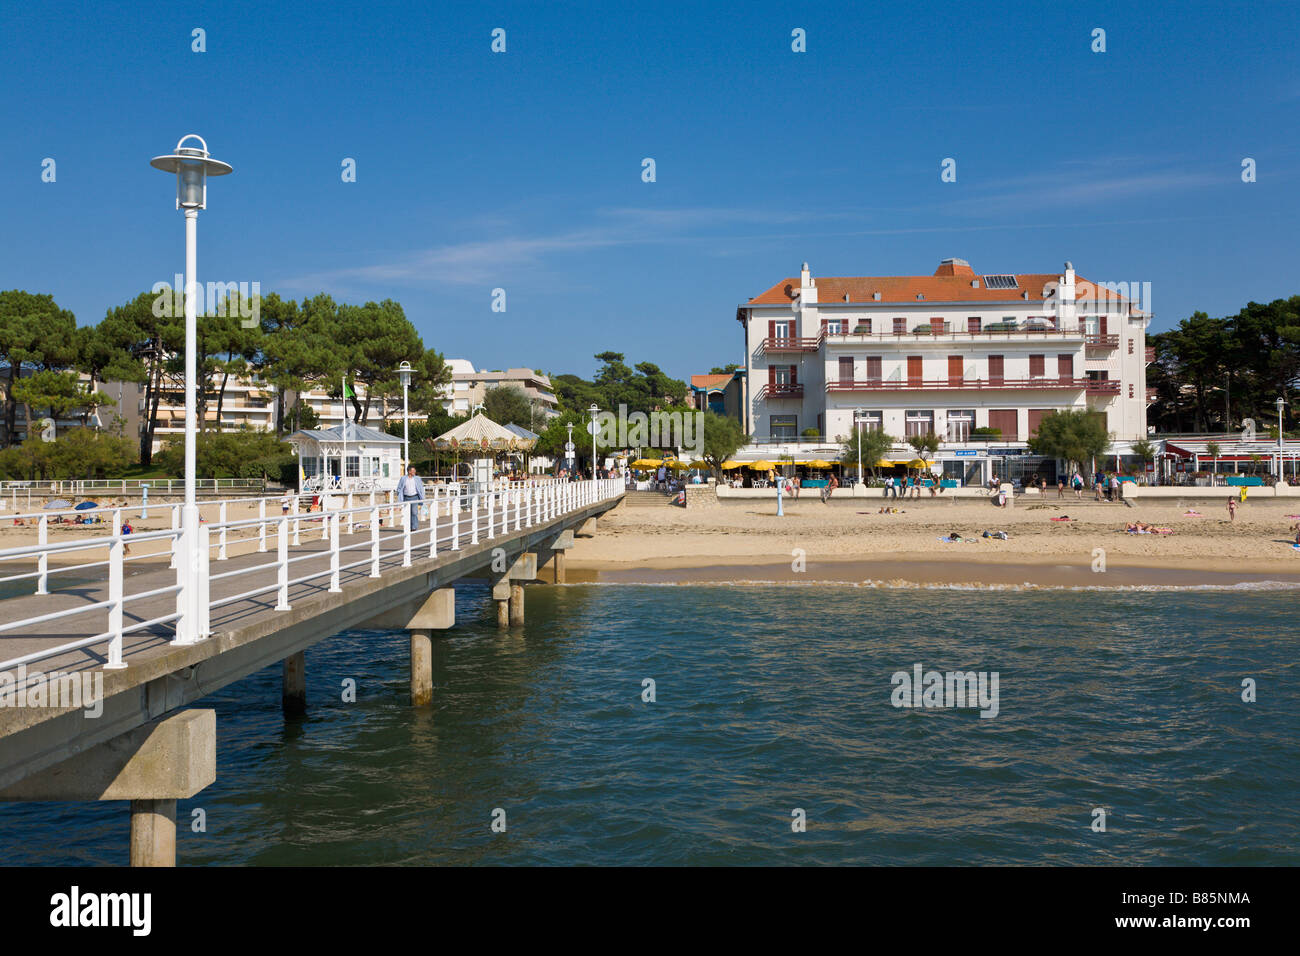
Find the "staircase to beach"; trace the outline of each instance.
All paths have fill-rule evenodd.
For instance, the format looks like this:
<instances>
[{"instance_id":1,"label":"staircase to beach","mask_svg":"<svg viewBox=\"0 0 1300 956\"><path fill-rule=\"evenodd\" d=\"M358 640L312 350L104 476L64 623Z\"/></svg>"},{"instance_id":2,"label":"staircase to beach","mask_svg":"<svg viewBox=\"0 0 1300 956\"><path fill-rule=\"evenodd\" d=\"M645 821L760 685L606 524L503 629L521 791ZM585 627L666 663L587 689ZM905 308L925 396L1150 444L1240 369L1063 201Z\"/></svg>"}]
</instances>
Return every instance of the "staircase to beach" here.
<instances>
[{"instance_id":1,"label":"staircase to beach","mask_svg":"<svg viewBox=\"0 0 1300 956\"><path fill-rule=\"evenodd\" d=\"M668 494L658 491L644 491L630 490L625 492L620 508L656 508L666 506L671 500Z\"/></svg>"}]
</instances>

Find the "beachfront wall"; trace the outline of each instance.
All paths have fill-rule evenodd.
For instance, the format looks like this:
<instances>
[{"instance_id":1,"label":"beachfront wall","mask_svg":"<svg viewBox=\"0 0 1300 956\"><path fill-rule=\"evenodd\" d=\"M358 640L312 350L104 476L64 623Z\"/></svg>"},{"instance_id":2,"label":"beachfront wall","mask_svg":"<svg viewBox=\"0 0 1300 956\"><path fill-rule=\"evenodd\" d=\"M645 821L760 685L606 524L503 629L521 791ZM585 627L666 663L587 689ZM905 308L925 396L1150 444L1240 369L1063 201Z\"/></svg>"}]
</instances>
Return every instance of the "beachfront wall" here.
<instances>
[{"instance_id":1,"label":"beachfront wall","mask_svg":"<svg viewBox=\"0 0 1300 956\"><path fill-rule=\"evenodd\" d=\"M1093 408L1107 415L1107 429L1123 444L1146 436L1147 403L1145 329L1151 317L1127 300L1076 276L1069 262L1062 275L977 276L963 260L945 260L933 276L836 278L813 279L806 263L799 277L784 280L738 308L736 317L744 325L747 375L746 429L758 446L797 441L810 428L826 443L852 432L856 412L897 438L932 431L941 438L940 463L971 456L973 449L988 447L968 442L974 428L999 428L998 445L1013 457L1021 454L1043 416L1055 410Z\"/></svg>"}]
</instances>

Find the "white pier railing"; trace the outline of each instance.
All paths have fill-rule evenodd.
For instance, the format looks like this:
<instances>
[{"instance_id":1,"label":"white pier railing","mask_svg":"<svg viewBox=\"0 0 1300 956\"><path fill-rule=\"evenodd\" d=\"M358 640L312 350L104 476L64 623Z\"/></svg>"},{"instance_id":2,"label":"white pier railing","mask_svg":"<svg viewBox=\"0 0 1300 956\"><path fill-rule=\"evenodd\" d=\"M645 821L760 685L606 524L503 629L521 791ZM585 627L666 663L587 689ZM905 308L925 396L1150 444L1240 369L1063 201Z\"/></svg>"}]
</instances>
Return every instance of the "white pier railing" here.
<instances>
[{"instance_id":1,"label":"white pier railing","mask_svg":"<svg viewBox=\"0 0 1300 956\"><path fill-rule=\"evenodd\" d=\"M31 638L34 625L53 625L53 632L95 631L80 622L99 615L104 631L0 661L0 671L104 644L104 668L124 668L123 637L172 624L176 643L191 643L211 636L211 609L274 593L276 611L290 610L290 587L309 581L326 581L329 592L339 592L342 573L368 567L369 577L382 577L381 559L400 557L401 566L546 523L624 493L621 479L577 481L543 480L493 483L490 487L427 485L418 529L410 524L411 502L398 502L392 493L300 494L203 502L197 556L197 620L186 622L184 610L188 605L179 504L156 509L170 515L170 528L125 532L127 508L98 514L99 522L76 510L2 516L0 520L36 528L37 544L0 550L0 612L0 658L5 638ZM127 594L127 565L134 561L160 560L168 557L176 583ZM60 610L16 619L12 602L34 595L85 594L87 588L95 598ZM147 600L174 595L176 610L126 624L124 610ZM241 544L269 559L213 573L213 563L220 565ZM249 587L213 598L211 584L239 578ZM71 523L80 535L65 541L50 541L50 530ZM248 517L231 517L231 510L256 512ZM30 568L5 575L14 566Z\"/></svg>"}]
</instances>

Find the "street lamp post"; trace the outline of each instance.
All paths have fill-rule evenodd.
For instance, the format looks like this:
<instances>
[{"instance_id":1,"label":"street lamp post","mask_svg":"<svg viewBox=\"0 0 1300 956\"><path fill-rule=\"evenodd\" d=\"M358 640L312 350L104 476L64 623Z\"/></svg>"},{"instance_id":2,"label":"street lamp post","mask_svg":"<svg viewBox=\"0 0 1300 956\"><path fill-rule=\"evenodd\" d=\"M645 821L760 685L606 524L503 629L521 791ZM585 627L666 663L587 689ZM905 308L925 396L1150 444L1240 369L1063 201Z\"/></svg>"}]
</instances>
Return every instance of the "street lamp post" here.
<instances>
[{"instance_id":1,"label":"street lamp post","mask_svg":"<svg viewBox=\"0 0 1300 956\"><path fill-rule=\"evenodd\" d=\"M398 373L401 381L403 393L403 463L402 474L404 477L410 464L409 453L409 433L408 392L412 369L409 361L404 361L399 364Z\"/></svg>"},{"instance_id":2,"label":"street lamp post","mask_svg":"<svg viewBox=\"0 0 1300 956\"><path fill-rule=\"evenodd\" d=\"M150 161L154 168L175 174L177 178L176 208L185 212L186 257L184 302L185 316L185 498L182 515L179 565L183 568L181 598L178 602L179 619L177 623L175 643L188 644L199 640L199 513L196 501L196 466L197 308L199 293L197 274L197 212L206 207L206 177L224 175L233 171L230 165L211 158L204 140L196 134L189 134L179 141L173 154L156 157ZM199 146L185 146L189 139L197 140Z\"/></svg>"},{"instance_id":3,"label":"street lamp post","mask_svg":"<svg viewBox=\"0 0 1300 956\"><path fill-rule=\"evenodd\" d=\"M596 475L597 435L597 416L600 410L594 402L589 408L592 418L590 429L592 436L593 448L592 471L592 479L594 482Z\"/></svg>"},{"instance_id":4,"label":"street lamp post","mask_svg":"<svg viewBox=\"0 0 1300 956\"><path fill-rule=\"evenodd\" d=\"M1284 442L1283 433L1283 410L1286 403L1283 397L1279 396L1275 402L1278 412L1278 471L1277 476L1279 481L1283 481Z\"/></svg>"},{"instance_id":5,"label":"street lamp post","mask_svg":"<svg viewBox=\"0 0 1300 956\"><path fill-rule=\"evenodd\" d=\"M575 447L572 442L572 437L573 423L567 423L565 427L567 431L567 437L565 447L565 455L566 467L570 474L571 480L574 463L574 455Z\"/></svg>"}]
</instances>

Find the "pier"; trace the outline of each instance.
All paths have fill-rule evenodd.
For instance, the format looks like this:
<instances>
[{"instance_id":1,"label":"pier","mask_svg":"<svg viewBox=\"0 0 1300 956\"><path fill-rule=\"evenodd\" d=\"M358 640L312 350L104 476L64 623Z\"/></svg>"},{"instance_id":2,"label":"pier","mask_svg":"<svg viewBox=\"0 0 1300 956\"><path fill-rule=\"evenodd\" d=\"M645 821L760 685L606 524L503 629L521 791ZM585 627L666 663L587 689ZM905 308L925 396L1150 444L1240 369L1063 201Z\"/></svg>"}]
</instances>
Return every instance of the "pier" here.
<instances>
[{"instance_id":1,"label":"pier","mask_svg":"<svg viewBox=\"0 0 1300 956\"><path fill-rule=\"evenodd\" d=\"M39 523L39 544L0 551L0 583L30 581L34 592L0 602L0 800L130 800L132 865L175 865L175 801L191 797L216 780L215 713L194 707L204 696L268 666L282 665L282 707L288 716L306 711L304 650L352 627L404 629L410 633L410 703L418 708L433 704L432 643L455 624L454 586L467 578L488 580L497 622L503 629L524 624L526 584L540 580L564 583L564 554L578 534L594 534L598 518L623 499L621 480L505 482L490 488L436 489L425 503L428 515L413 528L409 506L371 494L326 496L319 511L304 512L297 497L290 513L280 514L282 498L239 499L236 510L257 512L252 517L228 518L229 501L201 529L197 548L189 548L179 527L124 536L119 512L107 532L50 543L46 514L24 516ZM186 594L185 560L198 563L198 594Z\"/></svg>"}]
</instances>

